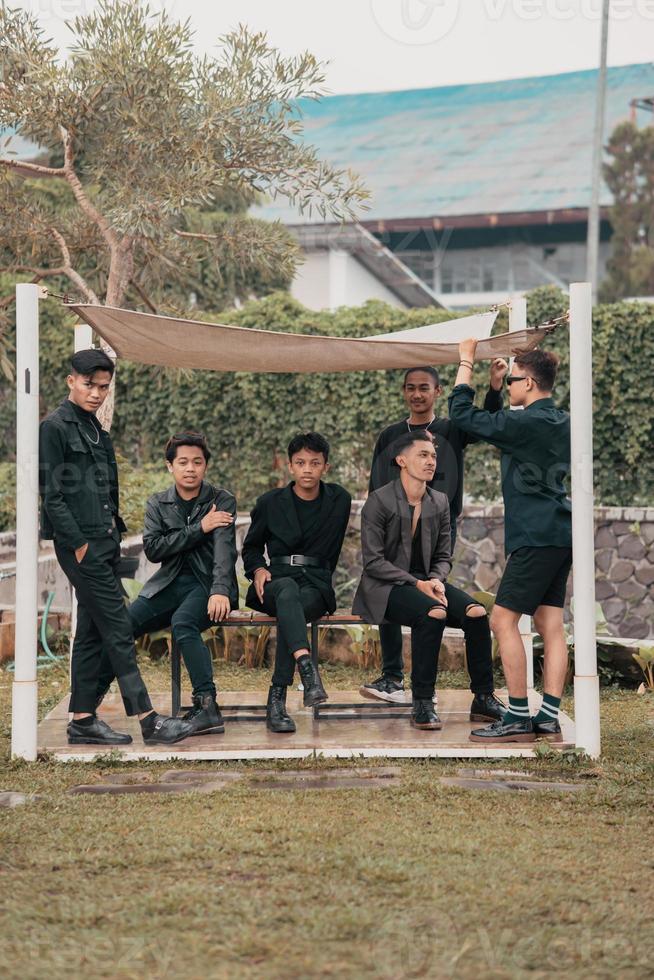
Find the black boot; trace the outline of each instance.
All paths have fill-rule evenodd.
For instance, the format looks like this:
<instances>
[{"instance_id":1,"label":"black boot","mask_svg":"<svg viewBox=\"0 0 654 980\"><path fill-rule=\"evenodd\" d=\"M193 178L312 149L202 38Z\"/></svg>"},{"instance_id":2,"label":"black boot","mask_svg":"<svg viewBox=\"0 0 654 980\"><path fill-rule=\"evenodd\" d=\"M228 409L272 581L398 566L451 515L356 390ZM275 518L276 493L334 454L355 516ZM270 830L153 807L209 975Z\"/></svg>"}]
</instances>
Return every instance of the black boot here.
<instances>
[{"instance_id":1,"label":"black boot","mask_svg":"<svg viewBox=\"0 0 654 980\"><path fill-rule=\"evenodd\" d=\"M308 655L304 655L297 660L297 666L304 689L303 696L303 703L306 708L328 700L328 696L323 686L317 667Z\"/></svg>"},{"instance_id":2,"label":"black boot","mask_svg":"<svg viewBox=\"0 0 654 980\"><path fill-rule=\"evenodd\" d=\"M287 687L279 685L272 685L269 690L266 714L266 725L269 730L276 733L292 733L296 731L296 725L286 710L286 699Z\"/></svg>"},{"instance_id":3,"label":"black boot","mask_svg":"<svg viewBox=\"0 0 654 980\"><path fill-rule=\"evenodd\" d=\"M434 709L433 701L433 697L428 698L413 698L413 707L411 719L411 723L413 727L423 730L439 730L443 727L440 719Z\"/></svg>"},{"instance_id":4,"label":"black boot","mask_svg":"<svg viewBox=\"0 0 654 980\"><path fill-rule=\"evenodd\" d=\"M502 719L507 710L506 706L492 693L475 693L470 710L469 720L474 722L487 720L493 721Z\"/></svg>"},{"instance_id":5,"label":"black boot","mask_svg":"<svg viewBox=\"0 0 654 980\"><path fill-rule=\"evenodd\" d=\"M193 735L217 734L225 732L225 725L215 695L208 693L193 695L193 707L184 716L184 720L190 722L193 726Z\"/></svg>"}]
</instances>

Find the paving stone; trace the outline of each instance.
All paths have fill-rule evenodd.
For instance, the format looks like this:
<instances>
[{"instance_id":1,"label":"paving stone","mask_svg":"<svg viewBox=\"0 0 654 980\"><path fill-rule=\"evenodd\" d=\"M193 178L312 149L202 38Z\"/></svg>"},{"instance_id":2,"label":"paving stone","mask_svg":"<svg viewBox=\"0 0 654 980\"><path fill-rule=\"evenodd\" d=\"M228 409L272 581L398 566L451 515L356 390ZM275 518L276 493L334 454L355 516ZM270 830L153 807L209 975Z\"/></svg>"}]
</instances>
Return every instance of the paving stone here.
<instances>
[{"instance_id":1,"label":"paving stone","mask_svg":"<svg viewBox=\"0 0 654 980\"><path fill-rule=\"evenodd\" d=\"M439 782L443 785L464 789L479 791L520 792L541 792L545 791L564 792L577 792L586 788L584 783L573 783L541 781L537 782L523 777L519 779L503 780L483 778L440 777Z\"/></svg>"},{"instance_id":2,"label":"paving stone","mask_svg":"<svg viewBox=\"0 0 654 980\"><path fill-rule=\"evenodd\" d=\"M654 543L654 523L647 523L641 525L641 535L644 540L648 545Z\"/></svg>"},{"instance_id":3,"label":"paving stone","mask_svg":"<svg viewBox=\"0 0 654 980\"><path fill-rule=\"evenodd\" d=\"M154 795L187 793L191 791L205 793L210 793L223 788L228 785L228 781L214 777L211 781L198 782L188 781L154 782L144 782L126 783L122 782L86 784L75 786L68 790L69 795L118 795L149 794Z\"/></svg>"},{"instance_id":4,"label":"paving stone","mask_svg":"<svg viewBox=\"0 0 654 980\"><path fill-rule=\"evenodd\" d=\"M317 771L304 770L270 771L253 772L248 781L249 787L260 789L287 790L348 789L395 789L401 782L402 770L399 766L375 769L337 769Z\"/></svg>"},{"instance_id":5,"label":"paving stone","mask_svg":"<svg viewBox=\"0 0 654 980\"><path fill-rule=\"evenodd\" d=\"M20 792L10 791L4 791L0 793L0 808L12 808L42 799L41 795L33 794L25 794Z\"/></svg>"}]
</instances>

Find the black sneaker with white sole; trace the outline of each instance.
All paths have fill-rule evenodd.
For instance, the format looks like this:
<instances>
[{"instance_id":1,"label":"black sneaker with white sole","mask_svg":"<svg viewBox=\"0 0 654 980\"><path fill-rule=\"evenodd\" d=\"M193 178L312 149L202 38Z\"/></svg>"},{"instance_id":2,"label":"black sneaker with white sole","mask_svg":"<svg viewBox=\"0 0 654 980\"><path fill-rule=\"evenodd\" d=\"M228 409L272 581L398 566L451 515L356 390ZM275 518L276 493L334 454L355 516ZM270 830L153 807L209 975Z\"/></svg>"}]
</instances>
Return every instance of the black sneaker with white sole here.
<instances>
[{"instance_id":1,"label":"black sneaker with white sole","mask_svg":"<svg viewBox=\"0 0 654 980\"><path fill-rule=\"evenodd\" d=\"M403 680L401 679L396 679L382 675L376 680L359 688L359 693L366 698L380 700L393 703L404 704L411 704L411 699L405 690Z\"/></svg>"}]
</instances>

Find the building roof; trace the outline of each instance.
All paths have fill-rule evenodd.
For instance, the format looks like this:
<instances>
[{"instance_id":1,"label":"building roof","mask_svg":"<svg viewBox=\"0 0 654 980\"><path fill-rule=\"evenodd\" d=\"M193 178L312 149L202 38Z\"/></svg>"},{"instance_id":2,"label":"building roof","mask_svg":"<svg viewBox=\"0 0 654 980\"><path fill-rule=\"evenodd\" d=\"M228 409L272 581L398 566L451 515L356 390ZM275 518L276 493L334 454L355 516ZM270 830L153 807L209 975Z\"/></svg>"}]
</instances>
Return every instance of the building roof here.
<instances>
[{"instance_id":1,"label":"building roof","mask_svg":"<svg viewBox=\"0 0 654 980\"><path fill-rule=\"evenodd\" d=\"M302 100L306 140L316 145L319 155L336 166L351 168L362 176L372 194L371 209L360 216L364 222L394 219L585 209L590 197L591 144L596 93L597 70L523 79L427 89L327 97L318 102ZM618 123L631 117L630 101L654 96L654 62L610 68L608 72L604 142ZM262 208L262 216L279 218L290 225L316 221L316 216L300 215L281 198ZM611 204L608 189L603 186L601 204Z\"/></svg>"}]
</instances>

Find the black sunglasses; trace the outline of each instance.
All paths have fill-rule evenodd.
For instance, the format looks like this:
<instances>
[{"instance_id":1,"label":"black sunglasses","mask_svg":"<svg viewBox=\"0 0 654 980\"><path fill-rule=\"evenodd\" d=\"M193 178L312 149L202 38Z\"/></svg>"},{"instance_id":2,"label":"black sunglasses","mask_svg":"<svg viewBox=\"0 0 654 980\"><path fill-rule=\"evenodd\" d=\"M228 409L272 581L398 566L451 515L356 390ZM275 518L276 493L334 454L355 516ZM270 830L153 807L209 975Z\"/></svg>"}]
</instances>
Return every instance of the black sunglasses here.
<instances>
[{"instance_id":1,"label":"black sunglasses","mask_svg":"<svg viewBox=\"0 0 654 980\"><path fill-rule=\"evenodd\" d=\"M506 377L506 383L509 387L513 382L525 380L529 378L529 376L514 376L510 375Z\"/></svg>"}]
</instances>

